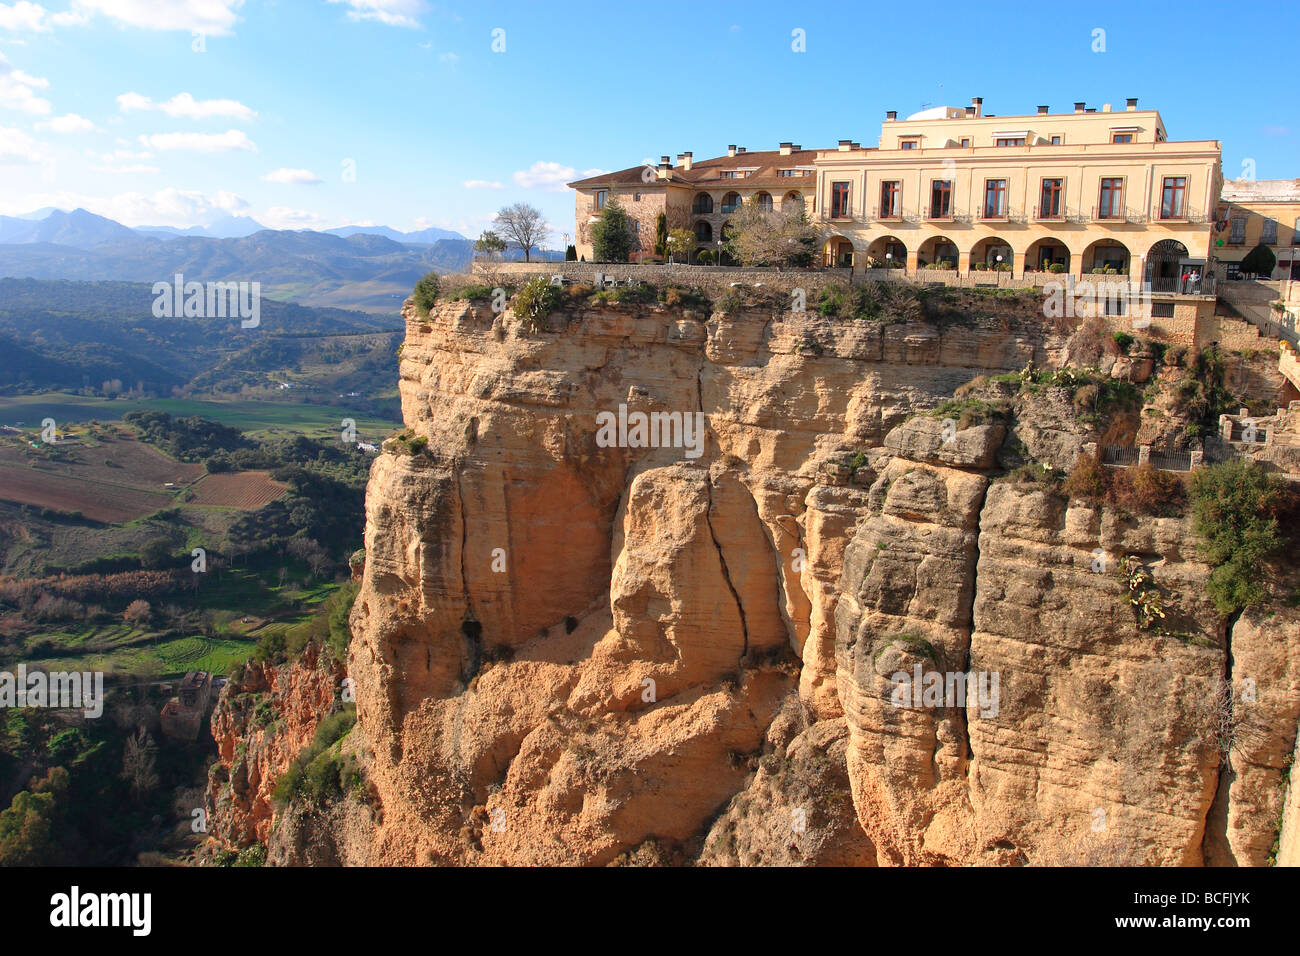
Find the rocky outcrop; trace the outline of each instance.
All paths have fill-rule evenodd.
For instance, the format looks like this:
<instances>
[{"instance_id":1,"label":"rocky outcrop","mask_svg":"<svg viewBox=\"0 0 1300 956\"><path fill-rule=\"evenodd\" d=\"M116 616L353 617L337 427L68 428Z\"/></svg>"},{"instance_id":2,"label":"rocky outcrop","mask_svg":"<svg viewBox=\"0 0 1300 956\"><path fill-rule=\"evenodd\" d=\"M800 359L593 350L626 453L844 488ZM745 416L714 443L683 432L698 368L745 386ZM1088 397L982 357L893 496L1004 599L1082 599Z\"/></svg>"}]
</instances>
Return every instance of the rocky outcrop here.
<instances>
[{"instance_id":1,"label":"rocky outcrop","mask_svg":"<svg viewBox=\"0 0 1300 956\"><path fill-rule=\"evenodd\" d=\"M309 643L298 661L281 664L251 662L223 689L211 718L211 728L218 747L218 762L210 768L207 795L210 835L223 845L241 847L256 842L266 843L271 834L275 813L271 798L277 781L312 738L317 726L335 708L343 675L342 667L321 659L318 647Z\"/></svg>"},{"instance_id":2,"label":"rocky outcrop","mask_svg":"<svg viewBox=\"0 0 1300 956\"><path fill-rule=\"evenodd\" d=\"M488 864L945 864L1257 862L1281 815L1281 755L1295 745L1296 652L1264 617L1225 622L1203 596L1206 574L1186 519L1140 519L1067 501L1045 485L996 479L1012 458L1068 468L1086 438L1067 397L1046 390L1034 416L1012 403L1005 423L967 424L929 413L975 376L1058 364L1066 343L1031 302L984 318L975 297L966 306L884 323L755 310L707 315L654 306L565 308L530 333L513 314L459 301L420 315L409 305L400 379L404 418L415 440L389 441L371 469L362 586L354 607L348 676L355 680L358 724L347 740L364 764L376 807L364 817L295 815L273 842L277 862ZM1218 690L1246 666L1271 683L1265 732L1230 765L1213 727ZM1138 554L1168 599L1170 637L1139 627L1118 561ZM979 695L900 706L897 675L970 674ZM604 442L600 415L627 421L656 414L655 441ZM701 444L671 440L694 414L704 422ZM345 852L312 829L347 832ZM1241 639L1248 665L1229 654Z\"/></svg>"}]
</instances>

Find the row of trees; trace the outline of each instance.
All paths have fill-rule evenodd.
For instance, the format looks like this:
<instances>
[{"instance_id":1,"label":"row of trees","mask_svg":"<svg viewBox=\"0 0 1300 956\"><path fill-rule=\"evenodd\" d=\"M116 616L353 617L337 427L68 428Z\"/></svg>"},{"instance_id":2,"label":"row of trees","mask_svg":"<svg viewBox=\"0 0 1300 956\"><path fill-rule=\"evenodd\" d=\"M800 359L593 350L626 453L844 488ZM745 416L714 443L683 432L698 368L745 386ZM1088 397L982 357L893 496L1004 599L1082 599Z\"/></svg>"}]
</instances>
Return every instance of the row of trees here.
<instances>
[{"instance_id":1,"label":"row of trees","mask_svg":"<svg viewBox=\"0 0 1300 956\"><path fill-rule=\"evenodd\" d=\"M802 267L812 265L825 238L824 230L809 220L803 208L775 210L751 200L744 203L731 218L721 240L720 252L734 262L748 266ZM633 219L616 199L611 199L601 210L591 228L594 258L598 262L627 262L640 243ZM689 261L697 243L697 236L687 228L669 229L665 213L660 213L656 222L654 254L662 258ZM713 253L707 250L697 254L697 261L711 261Z\"/></svg>"}]
</instances>

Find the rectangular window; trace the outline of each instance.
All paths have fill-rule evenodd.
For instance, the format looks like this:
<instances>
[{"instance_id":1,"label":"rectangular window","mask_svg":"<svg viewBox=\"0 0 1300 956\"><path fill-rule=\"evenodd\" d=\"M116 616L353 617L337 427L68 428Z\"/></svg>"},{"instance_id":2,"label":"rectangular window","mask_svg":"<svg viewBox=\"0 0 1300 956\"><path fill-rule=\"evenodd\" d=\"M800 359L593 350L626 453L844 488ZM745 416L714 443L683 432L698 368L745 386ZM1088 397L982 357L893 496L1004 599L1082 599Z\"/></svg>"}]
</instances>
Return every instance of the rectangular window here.
<instances>
[{"instance_id":1,"label":"rectangular window","mask_svg":"<svg viewBox=\"0 0 1300 956\"><path fill-rule=\"evenodd\" d=\"M1161 219L1176 219L1185 217L1186 177L1164 177L1163 182L1161 213Z\"/></svg>"},{"instance_id":2,"label":"rectangular window","mask_svg":"<svg viewBox=\"0 0 1300 956\"><path fill-rule=\"evenodd\" d=\"M832 199L831 218L847 218L851 215L850 200L850 182L833 182L832 187Z\"/></svg>"},{"instance_id":3,"label":"rectangular window","mask_svg":"<svg viewBox=\"0 0 1300 956\"><path fill-rule=\"evenodd\" d=\"M1007 181L1004 179L986 180L983 218L1006 218L1006 193Z\"/></svg>"},{"instance_id":4,"label":"rectangular window","mask_svg":"<svg viewBox=\"0 0 1300 956\"><path fill-rule=\"evenodd\" d=\"M641 201L641 194L639 193L635 193L634 196L634 201L639 202Z\"/></svg>"},{"instance_id":5,"label":"rectangular window","mask_svg":"<svg viewBox=\"0 0 1300 956\"><path fill-rule=\"evenodd\" d=\"M934 180L932 185L931 208L930 212L931 218L950 218L951 214L952 185L951 181Z\"/></svg>"},{"instance_id":6,"label":"rectangular window","mask_svg":"<svg viewBox=\"0 0 1300 956\"><path fill-rule=\"evenodd\" d=\"M1098 218L1103 219L1117 219L1123 217L1123 178L1103 178L1100 183Z\"/></svg>"},{"instance_id":7,"label":"rectangular window","mask_svg":"<svg viewBox=\"0 0 1300 956\"><path fill-rule=\"evenodd\" d=\"M1235 279L1240 271L1240 262L1229 262L1225 264L1226 278L1231 279Z\"/></svg>"},{"instance_id":8,"label":"rectangular window","mask_svg":"<svg viewBox=\"0 0 1300 956\"><path fill-rule=\"evenodd\" d=\"M883 219L898 218L900 214L900 181L884 181L881 185L880 212L879 217Z\"/></svg>"},{"instance_id":9,"label":"rectangular window","mask_svg":"<svg viewBox=\"0 0 1300 956\"><path fill-rule=\"evenodd\" d=\"M1114 143L1120 144L1133 142L1133 135L1130 133L1112 133L1111 142Z\"/></svg>"},{"instance_id":10,"label":"rectangular window","mask_svg":"<svg viewBox=\"0 0 1300 956\"><path fill-rule=\"evenodd\" d=\"M1277 242L1277 230L1278 224L1276 219L1266 218L1263 222L1260 239L1260 243L1274 246Z\"/></svg>"},{"instance_id":11,"label":"rectangular window","mask_svg":"<svg viewBox=\"0 0 1300 956\"><path fill-rule=\"evenodd\" d=\"M1174 303L1153 302L1151 306L1151 318L1173 318L1174 314Z\"/></svg>"},{"instance_id":12,"label":"rectangular window","mask_svg":"<svg viewBox=\"0 0 1300 956\"><path fill-rule=\"evenodd\" d=\"M1114 296L1107 295L1102 300L1104 307L1104 314L1108 316L1124 316L1128 315L1128 296L1124 293L1120 293Z\"/></svg>"},{"instance_id":13,"label":"rectangular window","mask_svg":"<svg viewBox=\"0 0 1300 956\"><path fill-rule=\"evenodd\" d=\"M1240 245L1245 243L1245 231L1246 221L1244 217L1232 217L1231 222L1229 244Z\"/></svg>"},{"instance_id":14,"label":"rectangular window","mask_svg":"<svg viewBox=\"0 0 1300 956\"><path fill-rule=\"evenodd\" d=\"M1057 219L1062 218L1063 212L1062 200L1063 190L1063 180L1059 178L1041 180L1041 190L1039 212L1039 219Z\"/></svg>"},{"instance_id":15,"label":"rectangular window","mask_svg":"<svg viewBox=\"0 0 1300 956\"><path fill-rule=\"evenodd\" d=\"M907 138L899 140L899 148L905 150L916 149L920 147L920 142L919 138Z\"/></svg>"},{"instance_id":16,"label":"rectangular window","mask_svg":"<svg viewBox=\"0 0 1300 956\"><path fill-rule=\"evenodd\" d=\"M595 209L599 210L603 209L608 198L608 190L597 190L595 194Z\"/></svg>"},{"instance_id":17,"label":"rectangular window","mask_svg":"<svg viewBox=\"0 0 1300 956\"><path fill-rule=\"evenodd\" d=\"M1025 137L1005 137L996 139L995 145L999 147L1024 146L1027 143Z\"/></svg>"},{"instance_id":18,"label":"rectangular window","mask_svg":"<svg viewBox=\"0 0 1300 956\"><path fill-rule=\"evenodd\" d=\"M1050 139L1050 145L1062 145L1062 137L1059 135L1053 135Z\"/></svg>"},{"instance_id":19,"label":"rectangular window","mask_svg":"<svg viewBox=\"0 0 1300 956\"><path fill-rule=\"evenodd\" d=\"M963 137L960 141L961 147L969 147L971 143L970 138Z\"/></svg>"}]
</instances>

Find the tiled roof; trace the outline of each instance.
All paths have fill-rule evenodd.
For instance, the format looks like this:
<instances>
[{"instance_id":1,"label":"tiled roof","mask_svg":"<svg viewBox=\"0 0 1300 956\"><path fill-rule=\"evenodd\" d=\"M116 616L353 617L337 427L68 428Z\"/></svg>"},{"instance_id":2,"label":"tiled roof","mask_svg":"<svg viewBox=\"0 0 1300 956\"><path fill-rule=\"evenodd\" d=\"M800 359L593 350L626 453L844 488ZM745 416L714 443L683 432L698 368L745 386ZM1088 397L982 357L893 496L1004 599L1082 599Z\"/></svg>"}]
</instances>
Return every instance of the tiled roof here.
<instances>
[{"instance_id":1,"label":"tiled roof","mask_svg":"<svg viewBox=\"0 0 1300 956\"><path fill-rule=\"evenodd\" d=\"M689 171L678 165L672 166L670 183L696 188L720 188L733 184L748 186L763 185L796 187L799 178L780 177L777 171L786 168L804 166L811 167L821 150L804 149L782 155L780 150L750 151L693 162ZM664 182L655 178L647 182L642 179L643 166L637 166L569 183L571 188L589 188L613 185L630 185L640 183L650 186ZM749 169L753 171L741 179L723 179L720 174L723 170Z\"/></svg>"}]
</instances>

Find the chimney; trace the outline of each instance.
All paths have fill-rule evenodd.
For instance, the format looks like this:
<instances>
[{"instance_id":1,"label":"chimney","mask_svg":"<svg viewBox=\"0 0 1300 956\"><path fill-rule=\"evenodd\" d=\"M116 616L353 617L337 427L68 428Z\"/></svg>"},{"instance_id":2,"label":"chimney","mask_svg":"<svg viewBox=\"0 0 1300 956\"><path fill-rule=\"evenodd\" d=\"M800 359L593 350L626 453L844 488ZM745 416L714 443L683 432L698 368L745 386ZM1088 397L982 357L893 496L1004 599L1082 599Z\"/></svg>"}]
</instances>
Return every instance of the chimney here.
<instances>
[{"instance_id":1,"label":"chimney","mask_svg":"<svg viewBox=\"0 0 1300 956\"><path fill-rule=\"evenodd\" d=\"M736 155L737 149L736 145L733 144L728 146L728 156L733 157Z\"/></svg>"},{"instance_id":2,"label":"chimney","mask_svg":"<svg viewBox=\"0 0 1300 956\"><path fill-rule=\"evenodd\" d=\"M1038 115L1049 115L1049 106L1045 105L1039 105L1037 108Z\"/></svg>"},{"instance_id":3,"label":"chimney","mask_svg":"<svg viewBox=\"0 0 1300 956\"><path fill-rule=\"evenodd\" d=\"M838 151L849 151L853 147L850 139L842 139L838 141Z\"/></svg>"},{"instance_id":4,"label":"chimney","mask_svg":"<svg viewBox=\"0 0 1300 956\"><path fill-rule=\"evenodd\" d=\"M892 111L887 111L886 118L887 121L896 121L897 117L897 111L890 110Z\"/></svg>"},{"instance_id":5,"label":"chimney","mask_svg":"<svg viewBox=\"0 0 1300 956\"><path fill-rule=\"evenodd\" d=\"M798 152L802 151L802 145L796 144L792 146L792 152Z\"/></svg>"},{"instance_id":6,"label":"chimney","mask_svg":"<svg viewBox=\"0 0 1300 956\"><path fill-rule=\"evenodd\" d=\"M662 155L659 166L660 169L671 169L672 165L669 155Z\"/></svg>"},{"instance_id":7,"label":"chimney","mask_svg":"<svg viewBox=\"0 0 1300 956\"><path fill-rule=\"evenodd\" d=\"M1112 107L1110 103L1104 103L1102 109L1102 113L1108 113L1112 112Z\"/></svg>"},{"instance_id":8,"label":"chimney","mask_svg":"<svg viewBox=\"0 0 1300 956\"><path fill-rule=\"evenodd\" d=\"M785 156L791 155L793 145L792 142L783 142L779 144L779 149L780 155Z\"/></svg>"},{"instance_id":9,"label":"chimney","mask_svg":"<svg viewBox=\"0 0 1300 956\"><path fill-rule=\"evenodd\" d=\"M737 155L742 154L743 154L747 151L745 147L738 147L737 150Z\"/></svg>"},{"instance_id":10,"label":"chimney","mask_svg":"<svg viewBox=\"0 0 1300 956\"><path fill-rule=\"evenodd\" d=\"M982 97L972 97L972 105L974 108L974 115L977 119L982 116L982 104L983 100Z\"/></svg>"},{"instance_id":11,"label":"chimney","mask_svg":"<svg viewBox=\"0 0 1300 956\"><path fill-rule=\"evenodd\" d=\"M1137 97L1131 97L1126 99L1126 111L1134 111L1137 109L1138 99Z\"/></svg>"},{"instance_id":12,"label":"chimney","mask_svg":"<svg viewBox=\"0 0 1300 956\"><path fill-rule=\"evenodd\" d=\"M690 171L692 167L693 154L690 150L681 155L682 157L682 166L685 171Z\"/></svg>"},{"instance_id":13,"label":"chimney","mask_svg":"<svg viewBox=\"0 0 1300 956\"><path fill-rule=\"evenodd\" d=\"M973 106L967 106L965 109L965 117L969 119L971 118L975 118L976 114L976 108Z\"/></svg>"},{"instance_id":14,"label":"chimney","mask_svg":"<svg viewBox=\"0 0 1300 956\"><path fill-rule=\"evenodd\" d=\"M854 150L861 149L861 144L858 142L854 142L850 145Z\"/></svg>"},{"instance_id":15,"label":"chimney","mask_svg":"<svg viewBox=\"0 0 1300 956\"><path fill-rule=\"evenodd\" d=\"M1085 112L1086 103L1082 101L1076 101L1074 104L1074 111L1077 115Z\"/></svg>"}]
</instances>

